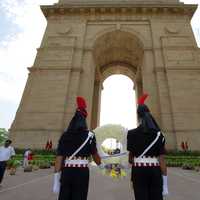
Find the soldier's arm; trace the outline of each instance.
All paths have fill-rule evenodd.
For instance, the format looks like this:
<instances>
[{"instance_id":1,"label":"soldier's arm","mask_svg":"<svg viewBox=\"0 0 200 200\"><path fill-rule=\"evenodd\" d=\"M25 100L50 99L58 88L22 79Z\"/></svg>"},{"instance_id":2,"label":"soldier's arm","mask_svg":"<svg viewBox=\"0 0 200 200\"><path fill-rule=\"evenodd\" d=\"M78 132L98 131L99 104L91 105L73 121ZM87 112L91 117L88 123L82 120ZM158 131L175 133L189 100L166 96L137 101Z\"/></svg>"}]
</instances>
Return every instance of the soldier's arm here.
<instances>
[{"instance_id":1,"label":"soldier's arm","mask_svg":"<svg viewBox=\"0 0 200 200\"><path fill-rule=\"evenodd\" d=\"M165 196L169 194L168 185L168 179L167 172L167 168L165 160L164 153L162 153L161 155L160 153L159 160L160 166L162 174L163 186L163 193L162 191L163 196ZM164 148L165 150L165 145Z\"/></svg>"},{"instance_id":2,"label":"soldier's arm","mask_svg":"<svg viewBox=\"0 0 200 200\"><path fill-rule=\"evenodd\" d=\"M167 168L164 155L160 155L159 158L160 167L162 172L162 175L167 176Z\"/></svg>"},{"instance_id":3,"label":"soldier's arm","mask_svg":"<svg viewBox=\"0 0 200 200\"><path fill-rule=\"evenodd\" d=\"M159 161L160 166L161 170L163 176L167 176L167 168L165 160L166 149L165 146L165 138L162 134L162 141L161 145L162 145L160 150Z\"/></svg>"},{"instance_id":4,"label":"soldier's arm","mask_svg":"<svg viewBox=\"0 0 200 200\"><path fill-rule=\"evenodd\" d=\"M132 152L133 149L131 148L135 145L132 144L132 138L129 136L131 136L128 131L127 138L127 149L129 153L128 156L128 160L129 164L133 164L134 160L134 156Z\"/></svg>"},{"instance_id":5,"label":"soldier's arm","mask_svg":"<svg viewBox=\"0 0 200 200\"><path fill-rule=\"evenodd\" d=\"M133 157L134 157L132 152L129 152L128 160L131 165L133 162Z\"/></svg>"},{"instance_id":6,"label":"soldier's arm","mask_svg":"<svg viewBox=\"0 0 200 200\"><path fill-rule=\"evenodd\" d=\"M60 155L56 157L55 164L55 168L54 169L55 173L62 171L61 170L63 160L63 156L60 156Z\"/></svg>"},{"instance_id":7,"label":"soldier's arm","mask_svg":"<svg viewBox=\"0 0 200 200\"><path fill-rule=\"evenodd\" d=\"M94 134L94 137L92 138L91 147L91 154L94 161L98 166L101 165L102 161L101 163L101 157L99 155L97 148L96 138Z\"/></svg>"},{"instance_id":8,"label":"soldier's arm","mask_svg":"<svg viewBox=\"0 0 200 200\"><path fill-rule=\"evenodd\" d=\"M95 154L92 154L92 157L94 161L97 165L100 165L101 163L101 159L97 151Z\"/></svg>"}]
</instances>

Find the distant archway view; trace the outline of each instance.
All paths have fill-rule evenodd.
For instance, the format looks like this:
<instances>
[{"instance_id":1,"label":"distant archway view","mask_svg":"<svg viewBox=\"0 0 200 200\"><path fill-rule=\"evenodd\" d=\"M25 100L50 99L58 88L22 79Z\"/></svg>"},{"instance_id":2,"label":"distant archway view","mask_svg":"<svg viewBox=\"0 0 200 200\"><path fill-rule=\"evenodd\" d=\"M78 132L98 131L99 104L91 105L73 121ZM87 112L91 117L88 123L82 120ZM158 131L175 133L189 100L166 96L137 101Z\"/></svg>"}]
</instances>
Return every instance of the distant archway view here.
<instances>
[{"instance_id":1,"label":"distant archway view","mask_svg":"<svg viewBox=\"0 0 200 200\"><path fill-rule=\"evenodd\" d=\"M134 84L132 80L126 76L122 75L113 75L104 80L101 95L101 100L100 121L100 127L101 125L112 124L119 124L129 129L131 128L135 128L137 123L136 118L136 99L135 95Z\"/></svg>"}]
</instances>

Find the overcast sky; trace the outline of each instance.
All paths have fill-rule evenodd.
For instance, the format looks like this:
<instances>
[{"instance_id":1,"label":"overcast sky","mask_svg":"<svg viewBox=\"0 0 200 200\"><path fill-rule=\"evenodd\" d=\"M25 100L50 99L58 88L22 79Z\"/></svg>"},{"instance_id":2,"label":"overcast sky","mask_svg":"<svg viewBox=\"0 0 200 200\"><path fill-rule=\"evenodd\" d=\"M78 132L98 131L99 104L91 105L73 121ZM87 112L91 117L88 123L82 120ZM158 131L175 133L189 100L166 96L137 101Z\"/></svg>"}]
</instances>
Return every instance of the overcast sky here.
<instances>
[{"instance_id":1,"label":"overcast sky","mask_svg":"<svg viewBox=\"0 0 200 200\"><path fill-rule=\"evenodd\" d=\"M9 128L17 110L27 78L28 73L27 68L32 66L36 55L36 50L39 46L46 26L46 21L40 10L39 5L52 4L57 2L57 0L0 0L0 76L0 127ZM122 76L120 77L110 77L104 82L104 86L102 104L103 104L101 120L101 124L112 123L119 123L129 128L135 126L133 114L135 113L134 102L131 100L134 99L133 84L131 80ZM200 9L198 9L192 21L193 30L200 45ZM185 3L200 3L200 0L184 0ZM121 87L121 93L119 90ZM112 90L112 96L110 95Z\"/></svg>"}]
</instances>

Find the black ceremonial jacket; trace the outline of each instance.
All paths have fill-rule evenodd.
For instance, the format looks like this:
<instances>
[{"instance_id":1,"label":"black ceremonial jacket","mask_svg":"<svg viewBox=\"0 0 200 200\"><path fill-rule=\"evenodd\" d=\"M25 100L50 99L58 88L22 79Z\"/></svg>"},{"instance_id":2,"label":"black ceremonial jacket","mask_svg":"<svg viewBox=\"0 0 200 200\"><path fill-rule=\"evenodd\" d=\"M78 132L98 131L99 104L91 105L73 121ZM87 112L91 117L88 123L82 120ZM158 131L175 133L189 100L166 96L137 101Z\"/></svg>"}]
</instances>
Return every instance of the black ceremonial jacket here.
<instances>
[{"instance_id":1,"label":"black ceremonial jacket","mask_svg":"<svg viewBox=\"0 0 200 200\"><path fill-rule=\"evenodd\" d=\"M58 147L57 150L57 155L66 157L70 157L84 142L87 139L89 131L78 131L74 132L67 132L62 135L59 141ZM97 151L96 143L96 139L95 136L89 140L83 148L79 151L75 157L88 157L96 153Z\"/></svg>"},{"instance_id":2,"label":"black ceremonial jacket","mask_svg":"<svg viewBox=\"0 0 200 200\"><path fill-rule=\"evenodd\" d=\"M157 136L157 132L152 130L145 132L142 126L140 126L135 129L130 130L128 131L127 140L127 150L131 152L132 153L134 157L136 157L140 156L149 145L154 141ZM165 139L162 133L159 138L152 148L144 155L146 156L157 157L160 155L165 154Z\"/></svg>"}]
</instances>

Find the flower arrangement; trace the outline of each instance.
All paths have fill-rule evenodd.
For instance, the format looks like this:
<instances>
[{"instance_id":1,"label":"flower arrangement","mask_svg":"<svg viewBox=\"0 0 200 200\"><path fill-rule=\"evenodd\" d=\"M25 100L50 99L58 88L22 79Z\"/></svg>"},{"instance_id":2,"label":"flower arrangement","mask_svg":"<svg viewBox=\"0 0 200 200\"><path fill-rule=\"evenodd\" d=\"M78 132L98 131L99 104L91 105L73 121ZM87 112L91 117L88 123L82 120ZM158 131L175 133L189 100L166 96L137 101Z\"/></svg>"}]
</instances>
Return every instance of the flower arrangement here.
<instances>
[{"instance_id":1,"label":"flower arrangement","mask_svg":"<svg viewBox=\"0 0 200 200\"><path fill-rule=\"evenodd\" d=\"M113 179L117 179L125 177L127 175L124 167L120 164L112 163L108 163L110 164L106 164L105 167L105 172L104 174L113 178Z\"/></svg>"}]
</instances>

